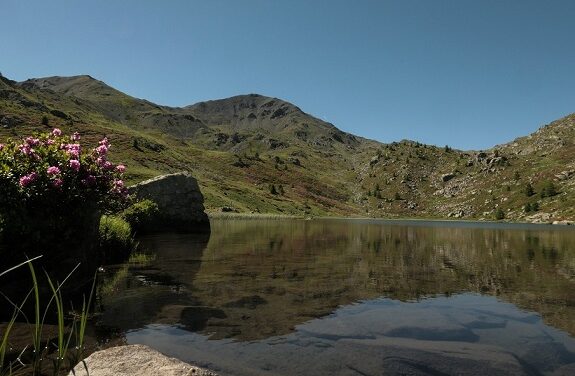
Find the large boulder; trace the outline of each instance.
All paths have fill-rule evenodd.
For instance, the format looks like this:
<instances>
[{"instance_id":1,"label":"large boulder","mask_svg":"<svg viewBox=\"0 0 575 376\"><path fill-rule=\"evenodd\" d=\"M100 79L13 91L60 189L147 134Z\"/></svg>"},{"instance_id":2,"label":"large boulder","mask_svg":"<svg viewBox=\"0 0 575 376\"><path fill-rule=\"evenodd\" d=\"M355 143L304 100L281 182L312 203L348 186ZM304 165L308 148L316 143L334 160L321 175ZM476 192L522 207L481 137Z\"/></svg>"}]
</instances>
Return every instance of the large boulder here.
<instances>
[{"instance_id":1,"label":"large boulder","mask_svg":"<svg viewBox=\"0 0 575 376\"><path fill-rule=\"evenodd\" d=\"M182 172L171 174L163 175L144 181L129 188L130 193L140 199L149 199L153 201L158 205L159 213L157 221L154 221L154 226L156 230L161 231L169 230L189 232L196 232L209 230L210 226L208 217L204 210L204 200L196 179L188 172Z\"/></svg>"},{"instance_id":2,"label":"large boulder","mask_svg":"<svg viewBox=\"0 0 575 376\"><path fill-rule=\"evenodd\" d=\"M81 361L68 376L131 376L135 375L142 376L188 376L192 375L199 376L217 376L215 373L166 356L144 345L131 345L125 346L114 347L96 352L85 359L86 367ZM85 372L87 367L89 373Z\"/></svg>"}]
</instances>

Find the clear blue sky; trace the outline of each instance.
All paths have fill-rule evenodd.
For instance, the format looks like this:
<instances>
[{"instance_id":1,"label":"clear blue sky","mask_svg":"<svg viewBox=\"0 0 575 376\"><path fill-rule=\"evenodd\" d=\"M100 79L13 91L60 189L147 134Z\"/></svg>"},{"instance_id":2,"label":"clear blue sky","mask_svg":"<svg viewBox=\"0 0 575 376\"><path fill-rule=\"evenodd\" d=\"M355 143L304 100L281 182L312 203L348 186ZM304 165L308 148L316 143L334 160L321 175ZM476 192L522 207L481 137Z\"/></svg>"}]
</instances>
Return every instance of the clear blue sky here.
<instances>
[{"instance_id":1,"label":"clear blue sky","mask_svg":"<svg viewBox=\"0 0 575 376\"><path fill-rule=\"evenodd\" d=\"M486 148L532 132L542 125L575 111L575 0L426 0L364 1L260 0L148 1L144 0L46 1L0 0L0 71L7 77L18 80L42 76L89 74L128 94L165 105L182 106L200 101L247 93L258 93L285 99L348 132L385 142L407 139L467 149Z\"/></svg>"}]
</instances>

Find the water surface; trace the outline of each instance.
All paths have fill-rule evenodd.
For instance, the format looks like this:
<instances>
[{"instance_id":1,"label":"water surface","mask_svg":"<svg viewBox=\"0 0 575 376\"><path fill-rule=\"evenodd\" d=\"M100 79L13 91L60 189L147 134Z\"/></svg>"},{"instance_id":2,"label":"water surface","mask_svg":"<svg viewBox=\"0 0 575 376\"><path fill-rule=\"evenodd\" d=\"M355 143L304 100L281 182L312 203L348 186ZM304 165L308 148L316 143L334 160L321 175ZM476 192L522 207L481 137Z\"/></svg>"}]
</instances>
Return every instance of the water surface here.
<instances>
[{"instance_id":1,"label":"water surface","mask_svg":"<svg viewBox=\"0 0 575 376\"><path fill-rule=\"evenodd\" d=\"M100 325L120 330L127 342L147 344L165 353L215 370L223 375L279 375L480 374L575 374L575 230L557 227L436 222L410 222L359 220L212 220L212 236L161 234L141 239L142 245L155 259L147 264L110 270L102 289Z\"/></svg>"}]
</instances>

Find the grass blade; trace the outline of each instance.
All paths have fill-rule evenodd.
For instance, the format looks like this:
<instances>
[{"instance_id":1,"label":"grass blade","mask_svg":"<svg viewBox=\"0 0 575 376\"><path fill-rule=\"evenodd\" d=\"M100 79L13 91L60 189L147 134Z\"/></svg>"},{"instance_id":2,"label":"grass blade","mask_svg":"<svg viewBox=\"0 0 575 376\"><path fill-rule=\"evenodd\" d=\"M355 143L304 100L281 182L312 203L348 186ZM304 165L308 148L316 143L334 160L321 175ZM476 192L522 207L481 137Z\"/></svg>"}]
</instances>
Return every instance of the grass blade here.
<instances>
[{"instance_id":1,"label":"grass blade","mask_svg":"<svg viewBox=\"0 0 575 376\"><path fill-rule=\"evenodd\" d=\"M42 257L42 255L40 255L21 263L15 266L1 273L0 272L0 277L22 266Z\"/></svg>"}]
</instances>

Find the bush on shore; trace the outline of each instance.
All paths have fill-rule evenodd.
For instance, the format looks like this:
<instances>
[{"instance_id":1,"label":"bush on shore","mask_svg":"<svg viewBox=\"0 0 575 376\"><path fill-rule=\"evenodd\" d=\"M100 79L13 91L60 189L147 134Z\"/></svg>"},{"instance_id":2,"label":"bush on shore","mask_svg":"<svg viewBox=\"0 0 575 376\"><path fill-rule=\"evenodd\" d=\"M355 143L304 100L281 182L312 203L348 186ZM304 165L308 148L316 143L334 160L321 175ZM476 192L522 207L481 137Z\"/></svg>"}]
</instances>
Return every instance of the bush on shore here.
<instances>
[{"instance_id":1,"label":"bush on shore","mask_svg":"<svg viewBox=\"0 0 575 376\"><path fill-rule=\"evenodd\" d=\"M159 213L159 209L156 203L148 199L144 199L133 204L124 210L120 215L124 220L130 224L133 232L145 232L153 229L157 220Z\"/></svg>"},{"instance_id":2,"label":"bush on shore","mask_svg":"<svg viewBox=\"0 0 575 376\"><path fill-rule=\"evenodd\" d=\"M20 139L10 139L0 145L0 218L2 218L0 230L0 242L10 246L0 247L0 255L6 263L13 259L22 260L24 251L31 257L34 252L43 253L46 259L59 258L71 249L87 253L97 241L99 218L101 214L119 210L127 203L127 191L123 181L124 165L120 164L116 165L108 160L108 153L111 146L107 138L101 139L96 147L88 148L80 144L80 134L65 135L58 129L53 129L50 133L38 134Z\"/></svg>"}]
</instances>

